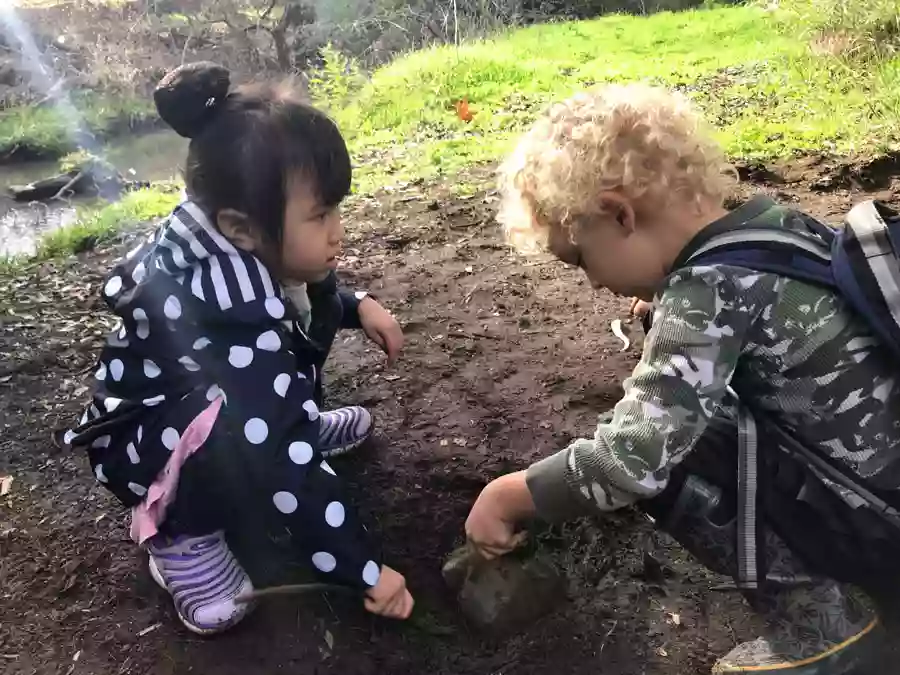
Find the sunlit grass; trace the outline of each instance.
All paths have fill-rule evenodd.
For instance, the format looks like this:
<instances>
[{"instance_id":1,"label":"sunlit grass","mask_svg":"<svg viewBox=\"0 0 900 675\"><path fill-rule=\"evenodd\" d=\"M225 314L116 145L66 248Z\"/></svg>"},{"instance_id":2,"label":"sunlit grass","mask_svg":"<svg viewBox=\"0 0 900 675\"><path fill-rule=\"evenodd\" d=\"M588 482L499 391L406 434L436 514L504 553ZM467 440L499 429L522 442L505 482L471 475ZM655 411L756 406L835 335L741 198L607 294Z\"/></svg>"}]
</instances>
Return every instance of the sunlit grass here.
<instances>
[{"instance_id":1,"label":"sunlit grass","mask_svg":"<svg viewBox=\"0 0 900 675\"><path fill-rule=\"evenodd\" d=\"M896 145L900 131L900 60L894 59L855 67L835 57L812 55L805 40L798 40L782 19L753 6L659 14L647 17L614 16L588 21L540 25L458 47L443 46L412 53L377 71L351 104L333 113L350 140L357 164L356 183L364 192L386 183L438 175L458 175L464 180L466 167L495 160L508 151L517 136L547 104L585 88L608 82L643 81L678 87L693 97L717 126L720 140L732 157L766 160L812 151L840 153L877 152ZM468 123L458 118L454 105L467 98L475 117Z\"/></svg>"}]
</instances>

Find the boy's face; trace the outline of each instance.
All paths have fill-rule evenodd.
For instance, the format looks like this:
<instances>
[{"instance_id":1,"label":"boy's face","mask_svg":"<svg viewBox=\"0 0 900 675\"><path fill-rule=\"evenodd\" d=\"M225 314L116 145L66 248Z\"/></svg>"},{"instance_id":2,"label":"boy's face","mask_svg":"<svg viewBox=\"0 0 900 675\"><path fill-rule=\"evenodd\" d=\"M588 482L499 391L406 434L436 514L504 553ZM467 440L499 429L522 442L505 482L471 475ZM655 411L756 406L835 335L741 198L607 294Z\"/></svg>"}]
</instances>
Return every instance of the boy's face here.
<instances>
[{"instance_id":1,"label":"boy's face","mask_svg":"<svg viewBox=\"0 0 900 675\"><path fill-rule=\"evenodd\" d=\"M658 247L653 245L652 237L647 235L653 228L636 228L634 211L629 205L615 211L615 215L605 216L583 223L572 231L559 227L553 227L550 232L549 245L550 251L563 262L577 266L584 271L592 286L597 290L605 288L618 295L641 298L648 301L652 300L655 290L664 277L666 266L660 258Z\"/></svg>"}]
</instances>

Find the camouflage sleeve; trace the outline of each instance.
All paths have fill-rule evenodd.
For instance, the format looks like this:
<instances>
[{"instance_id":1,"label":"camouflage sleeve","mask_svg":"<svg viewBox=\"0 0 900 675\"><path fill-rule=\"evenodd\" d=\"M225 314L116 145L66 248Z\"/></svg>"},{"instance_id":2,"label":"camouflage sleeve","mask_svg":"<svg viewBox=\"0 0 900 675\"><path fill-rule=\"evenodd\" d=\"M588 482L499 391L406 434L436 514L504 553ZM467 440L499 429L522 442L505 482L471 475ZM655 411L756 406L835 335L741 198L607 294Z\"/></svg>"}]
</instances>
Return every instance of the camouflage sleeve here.
<instances>
[{"instance_id":1,"label":"camouflage sleeve","mask_svg":"<svg viewBox=\"0 0 900 675\"><path fill-rule=\"evenodd\" d=\"M704 430L722 400L746 341L747 333L762 310L771 305L777 277L732 268L696 267L674 273L656 299L653 326L645 340L642 359L624 383L624 397L615 407L611 422L599 424L592 439L579 439L560 452L529 467L526 479L540 516L553 522L598 510L609 511L658 494L667 484L670 467L680 462Z\"/></svg>"}]
</instances>

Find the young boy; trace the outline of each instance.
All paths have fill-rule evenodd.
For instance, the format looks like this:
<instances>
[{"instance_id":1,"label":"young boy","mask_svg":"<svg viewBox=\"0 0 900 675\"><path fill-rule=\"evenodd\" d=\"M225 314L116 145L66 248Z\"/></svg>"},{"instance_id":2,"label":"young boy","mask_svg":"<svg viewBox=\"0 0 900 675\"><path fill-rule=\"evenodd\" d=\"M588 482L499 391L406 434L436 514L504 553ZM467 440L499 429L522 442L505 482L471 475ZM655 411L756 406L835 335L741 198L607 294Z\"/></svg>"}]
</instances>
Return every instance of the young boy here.
<instances>
[{"instance_id":1,"label":"young boy","mask_svg":"<svg viewBox=\"0 0 900 675\"><path fill-rule=\"evenodd\" d=\"M487 558L505 554L519 544L516 526L534 515L553 522L637 504L709 568L735 577L753 605L769 619L767 635L739 646L717 661L713 671L834 675L854 672L872 653L882 630L871 604L855 585L889 578L898 551L897 530L834 479L833 467L855 476L890 507L900 503L900 393L895 358L874 338L868 324L831 291L790 278L737 266L692 264L689 259L716 235L757 224L805 231L812 218L758 196L729 213L722 204L732 179L721 150L709 137L686 99L658 88L628 84L580 94L554 107L528 132L501 171L503 200L500 218L513 245L524 250L542 249L583 270L595 288L635 297L637 314L653 302L642 359L624 385L624 396L593 434L524 470L490 482L475 503L466 524L467 537ZM818 459L800 462L797 447Z\"/></svg>"}]
</instances>

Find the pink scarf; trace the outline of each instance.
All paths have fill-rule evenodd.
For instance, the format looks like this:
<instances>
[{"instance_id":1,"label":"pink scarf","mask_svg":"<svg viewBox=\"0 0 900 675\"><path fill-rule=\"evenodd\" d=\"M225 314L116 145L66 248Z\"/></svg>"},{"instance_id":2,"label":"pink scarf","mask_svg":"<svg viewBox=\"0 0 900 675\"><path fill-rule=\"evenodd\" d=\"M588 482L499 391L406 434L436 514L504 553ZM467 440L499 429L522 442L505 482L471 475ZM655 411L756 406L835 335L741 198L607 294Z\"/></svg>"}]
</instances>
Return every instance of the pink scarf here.
<instances>
[{"instance_id":1,"label":"pink scarf","mask_svg":"<svg viewBox=\"0 0 900 675\"><path fill-rule=\"evenodd\" d=\"M157 534L159 525L164 521L166 510L175 497L181 468L186 460L205 443L209 436L221 408L223 399L220 395L213 402L191 421L178 441L165 466L148 490L144 500L131 510L132 518L130 533L131 538L140 545Z\"/></svg>"}]
</instances>

